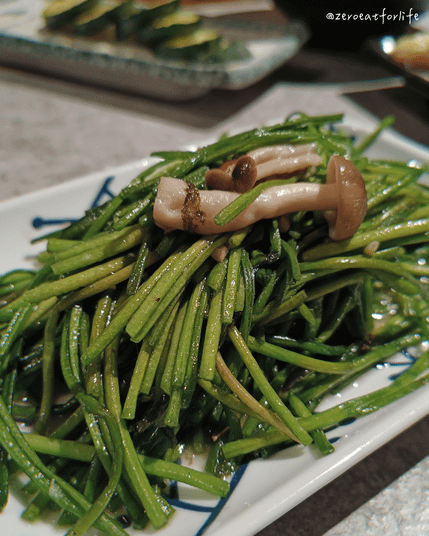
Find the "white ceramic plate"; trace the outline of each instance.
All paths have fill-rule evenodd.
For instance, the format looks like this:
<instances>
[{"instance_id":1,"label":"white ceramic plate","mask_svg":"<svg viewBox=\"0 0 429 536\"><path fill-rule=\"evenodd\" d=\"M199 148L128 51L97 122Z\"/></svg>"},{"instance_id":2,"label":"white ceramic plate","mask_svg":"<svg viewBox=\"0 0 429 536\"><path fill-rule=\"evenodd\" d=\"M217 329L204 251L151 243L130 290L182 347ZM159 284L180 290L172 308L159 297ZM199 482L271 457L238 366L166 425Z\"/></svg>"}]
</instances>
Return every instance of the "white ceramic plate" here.
<instances>
[{"instance_id":1,"label":"white ceramic plate","mask_svg":"<svg viewBox=\"0 0 429 536\"><path fill-rule=\"evenodd\" d=\"M175 502L176 514L168 526L159 532L162 536L228 536L251 536L295 506L379 447L417 421L429 412L429 385L385 408L329 432L328 436L335 444L335 453L322 458L312 447L295 446L279 453L271 459L255 461L242 468L232 481L232 492L227 500L219 500L183 485L178 488L179 500ZM53 229L59 221L79 218L87 208L95 202L104 202L110 195L115 194L153 160L149 158L101 173L97 173L48 190L38 192L0 204L0 274L17 267L33 267L33 256L43 249L43 244L31 246L28 241ZM337 396L332 396L323 403L322 409L389 384L393 376L405 370L413 361L413 349L397 356L388 363L377 366L356 383ZM51 536L61 534L51 523L39 522L29 526L19 518L24 507L16 496L12 495L5 511L1 514L0 534L19 536ZM429 162L429 151L393 133L386 132L370 151L371 156ZM366 129L360 123L347 123L358 136ZM192 459L192 466L199 468L202 460Z\"/></svg>"},{"instance_id":2,"label":"white ceramic plate","mask_svg":"<svg viewBox=\"0 0 429 536\"><path fill-rule=\"evenodd\" d=\"M222 63L185 62L164 60L148 50L129 41L118 42L104 38L85 38L46 31L41 15L47 0L0 0L0 62L38 70L50 74L59 75L107 87L174 101L187 100L201 96L213 89L242 89L255 83L279 67L299 50L308 37L306 28L299 22L272 24L237 22L226 19L206 18L203 24L208 27L215 27L224 37L242 42L250 53L249 58Z\"/></svg>"}]
</instances>

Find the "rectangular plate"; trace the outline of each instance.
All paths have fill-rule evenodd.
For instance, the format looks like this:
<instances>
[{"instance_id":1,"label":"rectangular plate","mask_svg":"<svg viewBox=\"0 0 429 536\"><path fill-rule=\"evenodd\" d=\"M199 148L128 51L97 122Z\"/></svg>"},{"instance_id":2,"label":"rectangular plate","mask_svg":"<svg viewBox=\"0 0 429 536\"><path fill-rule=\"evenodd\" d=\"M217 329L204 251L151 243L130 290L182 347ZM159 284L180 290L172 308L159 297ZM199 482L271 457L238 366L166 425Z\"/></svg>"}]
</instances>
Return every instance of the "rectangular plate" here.
<instances>
[{"instance_id":1,"label":"rectangular plate","mask_svg":"<svg viewBox=\"0 0 429 536\"><path fill-rule=\"evenodd\" d=\"M242 89L255 83L280 66L300 49L307 38L307 32L303 25L297 22L271 24L243 22L225 18L219 19L204 19L207 26L216 27L223 36L242 40L252 57L242 60L223 63L208 63L168 61L156 56L147 49L129 42L99 41L95 38L84 38L63 35L46 30L41 14L46 4L46 0L0 0L0 63L34 69L53 75L58 75L111 88L169 100L182 101L202 96L212 89Z\"/></svg>"},{"instance_id":2,"label":"rectangular plate","mask_svg":"<svg viewBox=\"0 0 429 536\"><path fill-rule=\"evenodd\" d=\"M285 513L385 443L429 413L429 386L427 385L394 404L328 432L328 438L335 444L335 453L322 458L311 446L307 448L298 445L280 452L269 460L257 460L243 467L232 480L232 492L226 500L220 500L184 485L178 486L178 500L174 502L177 511L170 523L158 533L164 536L197 536L203 533L207 536L251 536ZM0 274L15 268L33 267L34 256L45 248L43 244L31 246L28 241L57 228L64 222L80 218L86 209L115 195L141 171L156 160L149 158L101 173L93 174L56 187L0 203L0 249L3 253L0 259ZM406 370L415 360L411 349L378 366L340 394L327 398L319 408L321 410L389 384L394 376ZM429 150L387 130L370 150L369 156L409 161L429 162ZM28 536L53 536L59 534L50 521L28 525L19 518L24 507L17 494L12 494L8 504L1 516L0 535L21 534ZM358 137L366 132L365 123L345 121L343 126ZM203 467L203 459L182 457L181 463L197 468Z\"/></svg>"}]
</instances>

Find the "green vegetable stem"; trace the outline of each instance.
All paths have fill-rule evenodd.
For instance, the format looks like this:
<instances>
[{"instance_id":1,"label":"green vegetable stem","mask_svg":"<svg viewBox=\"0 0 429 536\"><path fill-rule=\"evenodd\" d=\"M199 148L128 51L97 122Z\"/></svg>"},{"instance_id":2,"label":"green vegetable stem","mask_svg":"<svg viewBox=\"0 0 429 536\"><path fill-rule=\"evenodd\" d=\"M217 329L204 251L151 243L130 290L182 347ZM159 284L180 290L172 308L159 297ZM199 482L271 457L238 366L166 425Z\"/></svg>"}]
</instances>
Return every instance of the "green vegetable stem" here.
<instances>
[{"instance_id":1,"label":"green vegetable stem","mask_svg":"<svg viewBox=\"0 0 429 536\"><path fill-rule=\"evenodd\" d=\"M428 382L429 192L421 180L428 167L366 157L367 151L394 119L388 116L375 131L362 138L341 128L341 114L314 116L298 113L278 124L229 135L195 151L156 152L157 161L103 206L90 208L78 222L36 240L47 242L34 270L15 269L0 277L0 510L7 507L10 479L23 472L29 479L22 491L27 500L22 518L32 522L57 514L57 525L71 536L83 536L93 527L108 535L127 535L127 528L154 531L174 522L173 500L182 492L180 482L220 499L229 497L229 479L239 466L298 443L327 456L333 451L329 431L347 420L363 417L413 393ZM160 178L168 176L183 180L200 190L205 189L205 173L255 150L290 145L289 152L309 148L320 156L320 165L273 176L240 195L214 217L220 225L231 221L272 186L301 182L324 184L331 155L348 157L362 176L367 196L367 210L360 228L346 240L332 241L323 213L313 209L261 221L233 232L202 236L176 229L165 233L157 224L155 205ZM370 391L321 411L319 404L357 380ZM390 383L377 368L403 351L412 356L410 364ZM197 455L206 458L203 471L188 466L187 461Z\"/></svg>"}]
</instances>

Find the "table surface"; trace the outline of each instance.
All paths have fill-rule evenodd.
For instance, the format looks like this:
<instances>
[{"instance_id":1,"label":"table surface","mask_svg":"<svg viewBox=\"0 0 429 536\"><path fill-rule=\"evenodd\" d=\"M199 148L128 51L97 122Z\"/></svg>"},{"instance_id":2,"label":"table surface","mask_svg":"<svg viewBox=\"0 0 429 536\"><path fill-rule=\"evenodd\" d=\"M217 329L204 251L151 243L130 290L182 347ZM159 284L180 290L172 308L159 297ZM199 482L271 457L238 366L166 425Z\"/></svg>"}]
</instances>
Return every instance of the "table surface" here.
<instances>
[{"instance_id":1,"label":"table surface","mask_svg":"<svg viewBox=\"0 0 429 536\"><path fill-rule=\"evenodd\" d=\"M352 52L328 51L308 45L271 75L248 89L236 92L215 90L195 101L178 103L163 102L70 81L50 78L34 72L25 72L10 66L0 66L0 199L4 200L61 183L86 174L140 159L157 149L172 149L235 129L263 123L298 110L311 114L343 111L347 115L376 119L392 113L396 116L396 131L424 145L429 145L429 108L427 99L404 86L402 81L365 48ZM261 531L257 536L305 536L416 535L429 534L429 489L427 476L429 469L429 417L426 417Z\"/></svg>"}]
</instances>

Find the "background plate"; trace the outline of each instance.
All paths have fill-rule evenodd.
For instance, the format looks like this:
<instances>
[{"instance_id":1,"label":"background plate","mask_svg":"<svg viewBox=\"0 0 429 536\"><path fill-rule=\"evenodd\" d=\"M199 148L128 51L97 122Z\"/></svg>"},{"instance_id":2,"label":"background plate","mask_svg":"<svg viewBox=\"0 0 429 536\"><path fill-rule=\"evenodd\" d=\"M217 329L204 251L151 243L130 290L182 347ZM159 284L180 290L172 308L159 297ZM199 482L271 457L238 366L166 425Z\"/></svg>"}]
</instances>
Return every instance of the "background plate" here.
<instances>
[{"instance_id":1,"label":"background plate","mask_svg":"<svg viewBox=\"0 0 429 536\"><path fill-rule=\"evenodd\" d=\"M222 89L242 89L258 81L280 66L300 49L307 38L307 30L300 22L283 23L279 18L279 24L249 23L226 18L205 18L205 25L217 28L222 35L243 41L252 57L244 60L209 64L192 62L167 61L157 57L144 48L129 43L101 42L88 38L69 37L46 31L41 14L46 4L46 0L0 0L0 63L34 69L48 74L59 75L112 88L169 100L182 101L200 96L215 88Z\"/></svg>"},{"instance_id":2,"label":"background plate","mask_svg":"<svg viewBox=\"0 0 429 536\"><path fill-rule=\"evenodd\" d=\"M388 35L374 40L370 40L368 43L372 51L386 63L389 65L394 73L403 77L408 86L422 95L427 98L429 98L429 70L423 70L413 69L407 66L398 63L392 58L391 54L395 46L397 38Z\"/></svg>"}]
</instances>

